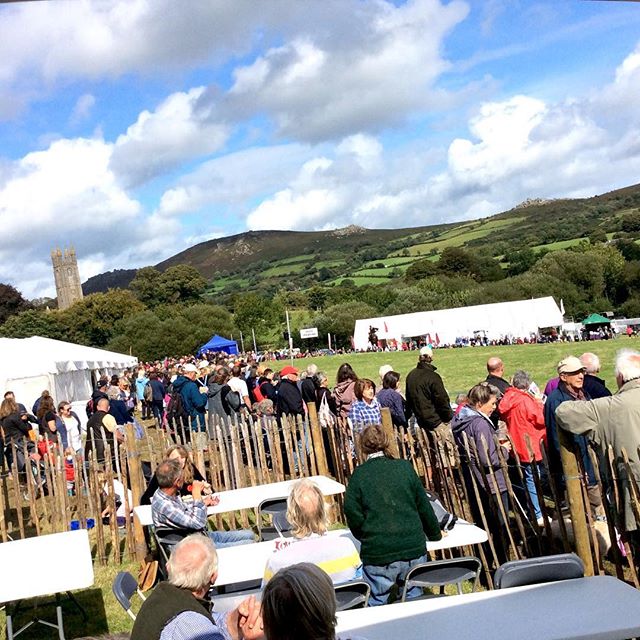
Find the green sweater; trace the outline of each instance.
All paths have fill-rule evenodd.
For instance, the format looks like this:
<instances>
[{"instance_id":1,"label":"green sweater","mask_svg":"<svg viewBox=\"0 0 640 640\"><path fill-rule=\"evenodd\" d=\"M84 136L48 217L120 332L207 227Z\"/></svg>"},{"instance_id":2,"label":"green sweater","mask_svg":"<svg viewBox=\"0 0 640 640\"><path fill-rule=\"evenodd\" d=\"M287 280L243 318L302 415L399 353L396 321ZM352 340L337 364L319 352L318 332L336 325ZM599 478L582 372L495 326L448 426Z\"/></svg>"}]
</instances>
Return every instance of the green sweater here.
<instances>
[{"instance_id":1,"label":"green sweater","mask_svg":"<svg viewBox=\"0 0 640 640\"><path fill-rule=\"evenodd\" d=\"M361 543L361 557L364 564L375 565L386 565L396 561L408 561L426 554L426 537L430 540L439 540L442 536L439 525L420 480L408 461L376 456L356 468L348 484L345 499L345 512L348 524L353 534Z\"/></svg>"}]
</instances>

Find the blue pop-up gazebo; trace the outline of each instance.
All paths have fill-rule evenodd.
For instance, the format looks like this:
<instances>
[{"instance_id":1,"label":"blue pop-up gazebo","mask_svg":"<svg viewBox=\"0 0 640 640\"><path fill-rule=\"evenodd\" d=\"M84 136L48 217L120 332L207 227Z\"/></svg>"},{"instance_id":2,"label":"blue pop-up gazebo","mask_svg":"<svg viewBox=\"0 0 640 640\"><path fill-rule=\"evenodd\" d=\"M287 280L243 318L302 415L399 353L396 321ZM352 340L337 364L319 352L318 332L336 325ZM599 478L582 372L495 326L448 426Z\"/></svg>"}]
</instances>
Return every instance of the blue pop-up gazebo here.
<instances>
[{"instance_id":1,"label":"blue pop-up gazebo","mask_svg":"<svg viewBox=\"0 0 640 640\"><path fill-rule=\"evenodd\" d=\"M239 352L237 343L235 341L224 338L216 334L205 344L198 350L198 356L208 351L214 351L218 352L222 351L230 355L237 355Z\"/></svg>"}]
</instances>

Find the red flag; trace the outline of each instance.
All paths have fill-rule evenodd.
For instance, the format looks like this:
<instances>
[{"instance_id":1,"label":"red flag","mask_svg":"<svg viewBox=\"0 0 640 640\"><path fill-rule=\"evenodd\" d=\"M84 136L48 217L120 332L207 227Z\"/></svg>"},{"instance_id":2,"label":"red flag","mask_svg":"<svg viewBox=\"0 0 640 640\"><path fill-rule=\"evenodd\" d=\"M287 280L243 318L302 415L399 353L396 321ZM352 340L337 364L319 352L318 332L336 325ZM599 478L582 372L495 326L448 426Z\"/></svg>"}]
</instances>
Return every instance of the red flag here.
<instances>
[{"instance_id":1,"label":"red flag","mask_svg":"<svg viewBox=\"0 0 640 640\"><path fill-rule=\"evenodd\" d=\"M388 329L386 321L384 321L384 329L385 333L388 333Z\"/></svg>"},{"instance_id":2,"label":"red flag","mask_svg":"<svg viewBox=\"0 0 640 640\"><path fill-rule=\"evenodd\" d=\"M427 344L429 344L430 345L432 341L431 342L431 338L430 333L427 333L426 336L427 340Z\"/></svg>"},{"instance_id":3,"label":"red flag","mask_svg":"<svg viewBox=\"0 0 640 640\"><path fill-rule=\"evenodd\" d=\"M438 335L436 332L435 339L435 343L438 347L440 343L440 340Z\"/></svg>"}]
</instances>

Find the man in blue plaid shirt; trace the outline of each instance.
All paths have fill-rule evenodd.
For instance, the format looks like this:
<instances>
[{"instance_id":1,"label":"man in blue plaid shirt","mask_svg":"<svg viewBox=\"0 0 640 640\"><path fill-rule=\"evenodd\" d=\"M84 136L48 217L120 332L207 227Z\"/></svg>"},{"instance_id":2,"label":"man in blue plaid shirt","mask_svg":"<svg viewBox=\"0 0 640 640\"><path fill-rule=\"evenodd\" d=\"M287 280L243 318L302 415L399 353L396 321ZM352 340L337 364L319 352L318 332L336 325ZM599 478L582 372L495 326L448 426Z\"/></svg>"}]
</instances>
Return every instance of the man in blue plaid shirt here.
<instances>
[{"instance_id":1,"label":"man in blue plaid shirt","mask_svg":"<svg viewBox=\"0 0 640 640\"><path fill-rule=\"evenodd\" d=\"M156 472L159 487L151 499L152 515L154 526L158 528L168 528L184 530L188 533L200 532L209 536L218 548L253 543L255 539L253 532L249 530L219 531L207 531L207 507L217 504L218 498L214 496L202 496L203 481L194 480L192 484L192 501L188 503L183 502L179 495L179 491L183 484L181 463L177 460L167 459L160 463Z\"/></svg>"}]
</instances>

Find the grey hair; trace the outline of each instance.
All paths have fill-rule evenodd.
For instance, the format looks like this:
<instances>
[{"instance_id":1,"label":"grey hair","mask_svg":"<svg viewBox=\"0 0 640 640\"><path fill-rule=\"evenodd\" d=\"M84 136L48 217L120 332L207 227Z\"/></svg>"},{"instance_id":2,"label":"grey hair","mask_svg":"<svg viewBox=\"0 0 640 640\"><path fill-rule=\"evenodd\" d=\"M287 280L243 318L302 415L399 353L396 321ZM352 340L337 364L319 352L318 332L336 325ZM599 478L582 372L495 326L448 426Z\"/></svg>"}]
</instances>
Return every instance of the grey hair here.
<instances>
[{"instance_id":1,"label":"grey hair","mask_svg":"<svg viewBox=\"0 0 640 640\"><path fill-rule=\"evenodd\" d=\"M579 359L585 368L587 374L594 374L599 372L601 367L599 357L595 354L590 352L586 352L581 355Z\"/></svg>"},{"instance_id":2,"label":"grey hair","mask_svg":"<svg viewBox=\"0 0 640 640\"><path fill-rule=\"evenodd\" d=\"M512 385L516 388L522 390L528 390L531 384L531 377L526 371L522 370L518 370L513 374L512 381Z\"/></svg>"},{"instance_id":3,"label":"grey hair","mask_svg":"<svg viewBox=\"0 0 640 640\"><path fill-rule=\"evenodd\" d=\"M318 369L317 365L313 363L307 365L306 369L307 375L308 377L312 377L317 373Z\"/></svg>"},{"instance_id":4,"label":"grey hair","mask_svg":"<svg viewBox=\"0 0 640 640\"><path fill-rule=\"evenodd\" d=\"M314 381L317 386L321 386L321 385L324 381L328 379L327 375L323 372L322 371L318 371L314 376Z\"/></svg>"},{"instance_id":5,"label":"grey hair","mask_svg":"<svg viewBox=\"0 0 640 640\"><path fill-rule=\"evenodd\" d=\"M183 471L182 465L177 459L164 459L158 466L155 474L159 487L165 489L174 486Z\"/></svg>"},{"instance_id":6,"label":"grey hair","mask_svg":"<svg viewBox=\"0 0 640 640\"><path fill-rule=\"evenodd\" d=\"M213 575L217 572L218 564L217 552L214 543L208 536L196 533L188 536L182 540L174 547L167 565L169 583L177 587L186 589L193 592L198 592L209 587Z\"/></svg>"},{"instance_id":7,"label":"grey hair","mask_svg":"<svg viewBox=\"0 0 640 640\"><path fill-rule=\"evenodd\" d=\"M616 377L621 376L623 383L639 378L640 378L640 353L632 350L624 349L617 353L615 368Z\"/></svg>"},{"instance_id":8,"label":"grey hair","mask_svg":"<svg viewBox=\"0 0 640 640\"><path fill-rule=\"evenodd\" d=\"M316 483L308 479L302 479L294 483L287 500L287 519L293 527L293 533L296 538L303 538L315 533L321 535L327 532L327 520L324 496Z\"/></svg>"},{"instance_id":9,"label":"grey hair","mask_svg":"<svg viewBox=\"0 0 640 640\"><path fill-rule=\"evenodd\" d=\"M334 640L336 623L336 601L334 588L330 577L316 565L308 563L300 563L279 570L267 584L263 592L262 603L262 611L265 635L269 640L296 640L303 638L310 640Z\"/></svg>"}]
</instances>

